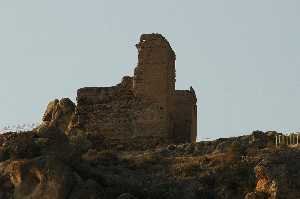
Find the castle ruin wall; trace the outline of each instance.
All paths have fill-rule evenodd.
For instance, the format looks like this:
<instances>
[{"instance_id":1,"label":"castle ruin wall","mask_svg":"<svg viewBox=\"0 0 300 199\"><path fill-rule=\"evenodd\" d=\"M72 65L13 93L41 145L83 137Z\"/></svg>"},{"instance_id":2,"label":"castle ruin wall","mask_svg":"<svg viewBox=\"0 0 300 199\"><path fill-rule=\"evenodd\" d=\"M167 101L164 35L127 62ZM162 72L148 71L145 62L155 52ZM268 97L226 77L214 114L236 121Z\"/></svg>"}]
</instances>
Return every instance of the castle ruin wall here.
<instances>
[{"instance_id":1,"label":"castle ruin wall","mask_svg":"<svg viewBox=\"0 0 300 199\"><path fill-rule=\"evenodd\" d=\"M138 62L133 77L127 76L123 77L121 83L115 86L109 87L88 87L79 89L77 93L77 107L76 114L78 126L86 131L98 133L105 137L123 142L140 138L146 141L150 139L157 140L161 142L168 140L168 142L194 142L196 139L197 127L196 123L197 117L196 103L197 99L194 91L175 91L175 62L176 56L169 43L164 37L159 34L143 34L136 46L138 50Z\"/></svg>"}]
</instances>

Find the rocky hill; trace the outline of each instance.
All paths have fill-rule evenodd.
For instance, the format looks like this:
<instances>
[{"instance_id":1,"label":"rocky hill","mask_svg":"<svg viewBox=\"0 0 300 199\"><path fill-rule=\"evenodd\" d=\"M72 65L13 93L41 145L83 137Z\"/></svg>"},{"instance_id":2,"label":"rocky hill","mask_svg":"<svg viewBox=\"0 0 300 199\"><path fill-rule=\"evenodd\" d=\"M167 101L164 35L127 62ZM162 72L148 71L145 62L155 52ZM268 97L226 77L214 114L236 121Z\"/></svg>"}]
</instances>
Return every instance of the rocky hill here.
<instances>
[{"instance_id":1,"label":"rocky hill","mask_svg":"<svg viewBox=\"0 0 300 199\"><path fill-rule=\"evenodd\" d=\"M21 133L12 132L0 135L0 199L41 199L131 199L135 198L144 199L229 199L271 199L280 198L295 199L300 198L300 150L296 147L275 147L274 142L276 132L262 132L256 131L249 135L212 141L175 145L166 145L151 147L147 149L139 148L113 147L115 148L101 147L104 141L98 142L96 137L83 133L72 135L65 134L61 125L57 126L50 126L44 125L42 129L36 129L32 131Z\"/></svg>"},{"instance_id":2,"label":"rocky hill","mask_svg":"<svg viewBox=\"0 0 300 199\"><path fill-rule=\"evenodd\" d=\"M26 125L14 126L16 132L10 132L10 127L5 127L4 133L0 130L0 199L300 199L300 157L299 134L294 134L288 137L276 132L266 132L254 131L251 135L229 138L223 138L212 141L195 142L197 134L197 98L194 89L175 90L176 75L175 64L176 56L169 43L161 34L142 34L139 42L136 46L138 51L138 63L132 77L124 76L120 84L110 87L87 87L79 89L77 93L77 105L67 98L53 100L48 105L39 126L30 125L28 130Z\"/></svg>"},{"instance_id":3,"label":"rocky hill","mask_svg":"<svg viewBox=\"0 0 300 199\"><path fill-rule=\"evenodd\" d=\"M276 147L275 142L280 134L276 132L266 132L254 131L251 135L229 138L223 138L212 141L205 141L194 143L178 144L156 143L146 139L142 142L131 140L127 142L120 142L104 137L96 132L87 132L77 127L74 121L76 106L71 100L66 98L59 100L55 100L49 103L44 115L42 124L31 131L25 132L10 132L0 135L0 199L135 199L266 199L300 199L300 148L296 145L289 146L280 144Z\"/></svg>"}]
</instances>

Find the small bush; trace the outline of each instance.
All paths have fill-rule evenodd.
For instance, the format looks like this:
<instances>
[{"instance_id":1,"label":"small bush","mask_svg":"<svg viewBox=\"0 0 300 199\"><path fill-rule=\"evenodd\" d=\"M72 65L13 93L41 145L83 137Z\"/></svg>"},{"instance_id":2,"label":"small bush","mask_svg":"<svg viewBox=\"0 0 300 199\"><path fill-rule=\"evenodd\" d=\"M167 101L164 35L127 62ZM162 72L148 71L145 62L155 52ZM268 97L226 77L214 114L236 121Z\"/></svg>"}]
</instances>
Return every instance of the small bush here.
<instances>
[{"instance_id":1,"label":"small bush","mask_svg":"<svg viewBox=\"0 0 300 199\"><path fill-rule=\"evenodd\" d=\"M97 157L98 155L98 160L103 161L101 162L106 162L110 161L111 162L119 160L118 156L116 152L112 150L106 150L98 152Z\"/></svg>"},{"instance_id":2,"label":"small bush","mask_svg":"<svg viewBox=\"0 0 300 199\"><path fill-rule=\"evenodd\" d=\"M208 163L202 158L192 157L178 157L180 158L176 158L174 163L171 168L171 173L175 176L182 177L195 176L195 174L200 173L203 169L203 164L204 164Z\"/></svg>"},{"instance_id":3,"label":"small bush","mask_svg":"<svg viewBox=\"0 0 300 199\"><path fill-rule=\"evenodd\" d=\"M2 148L2 159L7 159L12 158L16 159L23 158L31 158L40 155L41 151L39 146L33 141L32 136L33 138L33 133L19 133L17 134L13 134L11 138L8 139L5 143Z\"/></svg>"}]
</instances>

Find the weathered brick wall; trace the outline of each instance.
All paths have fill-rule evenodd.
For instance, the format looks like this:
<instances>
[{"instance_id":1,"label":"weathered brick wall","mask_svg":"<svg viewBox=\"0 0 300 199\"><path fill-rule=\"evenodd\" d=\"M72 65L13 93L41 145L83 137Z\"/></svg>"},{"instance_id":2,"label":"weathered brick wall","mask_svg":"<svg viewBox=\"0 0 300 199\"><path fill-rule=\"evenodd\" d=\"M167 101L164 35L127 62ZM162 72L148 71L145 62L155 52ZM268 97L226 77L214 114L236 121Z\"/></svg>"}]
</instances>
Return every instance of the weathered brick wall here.
<instances>
[{"instance_id":1,"label":"weathered brick wall","mask_svg":"<svg viewBox=\"0 0 300 199\"><path fill-rule=\"evenodd\" d=\"M159 105L159 104L142 99L135 96L130 88L127 84L123 85L124 81L120 84L113 87L97 87L91 88L91 87L79 89L77 95L77 102L78 102L76 114L78 119L78 125L87 131L92 132L99 133L106 137L117 139L129 139L142 136L143 137L149 136L156 137L166 134L164 127L164 116L163 111Z\"/></svg>"},{"instance_id":2,"label":"weathered brick wall","mask_svg":"<svg viewBox=\"0 0 300 199\"><path fill-rule=\"evenodd\" d=\"M164 102L164 98L173 94L175 90L175 62L176 56L169 43L164 37L159 34L145 34L141 36L140 41L136 46L138 50L138 64L135 69L134 76L134 86L135 93L139 96L143 96L157 99L162 102Z\"/></svg>"},{"instance_id":3,"label":"weathered brick wall","mask_svg":"<svg viewBox=\"0 0 300 199\"><path fill-rule=\"evenodd\" d=\"M170 135L171 123L170 116L172 107L171 101L171 97L174 93L175 89L175 62L176 56L169 43L162 35L158 34L145 34L140 37L140 42L136 46L138 50L138 64L134 72L133 85L133 89L136 96L141 97L147 100L155 102L158 105L162 115L159 116L161 121L161 129L160 133L162 136L169 137Z\"/></svg>"},{"instance_id":4,"label":"weathered brick wall","mask_svg":"<svg viewBox=\"0 0 300 199\"><path fill-rule=\"evenodd\" d=\"M196 97L193 90L187 91L175 91L175 62L176 56L169 43L164 37L159 34L145 34L141 36L140 41L136 46L138 50L138 63L135 69L133 77L125 76L120 84L112 87L91 87L78 89L77 100L78 103L76 113L77 123L79 127L87 131L100 134L111 140L117 140L121 143L137 140L153 141L153 143L157 142L191 142L195 140L196 136Z\"/></svg>"},{"instance_id":5,"label":"weathered brick wall","mask_svg":"<svg viewBox=\"0 0 300 199\"><path fill-rule=\"evenodd\" d=\"M196 141L197 131L197 109L196 102L197 100L195 95L193 91L185 90L176 90L175 93L174 99L175 103L175 107L173 115L174 128L173 135L174 141L179 143L186 142L194 142Z\"/></svg>"},{"instance_id":6,"label":"weathered brick wall","mask_svg":"<svg viewBox=\"0 0 300 199\"><path fill-rule=\"evenodd\" d=\"M129 136L128 134L132 132L133 128L131 124L132 118L129 111L135 101L131 91L123 88L119 86L103 88L82 88L78 90L77 97L77 112L79 125L87 131L100 133L106 136L112 137L123 136Z\"/></svg>"}]
</instances>

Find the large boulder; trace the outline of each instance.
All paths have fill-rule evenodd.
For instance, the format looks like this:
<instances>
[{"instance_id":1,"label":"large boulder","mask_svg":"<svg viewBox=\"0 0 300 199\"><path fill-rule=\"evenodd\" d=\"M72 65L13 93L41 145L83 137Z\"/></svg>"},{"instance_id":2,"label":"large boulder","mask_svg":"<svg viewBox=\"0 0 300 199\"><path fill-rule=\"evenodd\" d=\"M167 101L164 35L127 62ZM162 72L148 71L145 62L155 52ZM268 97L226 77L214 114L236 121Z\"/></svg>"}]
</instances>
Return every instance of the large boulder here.
<instances>
[{"instance_id":1,"label":"large boulder","mask_svg":"<svg viewBox=\"0 0 300 199\"><path fill-rule=\"evenodd\" d=\"M39 158L28 160L11 160L0 163L0 179L4 180L0 185L0 190L7 190L6 194L10 197L16 199L41 199L39 198L48 199L63 199L67 198L76 182L76 179L74 174L70 168L60 161L53 159Z\"/></svg>"},{"instance_id":2,"label":"large boulder","mask_svg":"<svg viewBox=\"0 0 300 199\"><path fill-rule=\"evenodd\" d=\"M300 174L299 170L300 164L299 160L300 154L298 150L292 150L288 149L281 151L276 151L271 154L267 154L254 168L257 181L256 180L256 184L255 191L251 193L247 194L247 198L258 198L256 199L265 198L271 199L282 198L300 198L300 190L299 192L300 183L298 179L300 178Z\"/></svg>"},{"instance_id":3,"label":"large boulder","mask_svg":"<svg viewBox=\"0 0 300 199\"><path fill-rule=\"evenodd\" d=\"M80 160L81 153L80 146L69 143L68 137L57 128L49 127L44 130L43 133L38 134L34 132L4 134L0 136L0 198L15 199L35 199L39 198L52 199L62 199L66 198L83 199L97 199L102 193L102 189L98 182L104 183L104 179L100 171L94 170L87 164Z\"/></svg>"},{"instance_id":4,"label":"large boulder","mask_svg":"<svg viewBox=\"0 0 300 199\"><path fill-rule=\"evenodd\" d=\"M41 153L39 144L34 141L35 140L34 136L36 135L32 132L27 132L25 133L9 133L1 135L0 136L0 148L0 162L9 159L32 158L37 156Z\"/></svg>"},{"instance_id":5,"label":"large boulder","mask_svg":"<svg viewBox=\"0 0 300 199\"><path fill-rule=\"evenodd\" d=\"M75 113L75 109L76 107L74 103L68 98L63 98L60 100L56 99L48 103L48 105L42 119L42 124L38 127L36 129L37 132L42 132L46 129L50 127L53 127L58 129L62 131L63 132L67 132L71 129L72 121L74 117Z\"/></svg>"}]
</instances>

